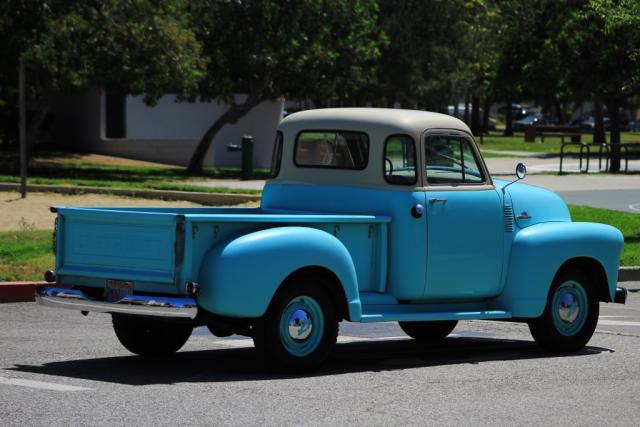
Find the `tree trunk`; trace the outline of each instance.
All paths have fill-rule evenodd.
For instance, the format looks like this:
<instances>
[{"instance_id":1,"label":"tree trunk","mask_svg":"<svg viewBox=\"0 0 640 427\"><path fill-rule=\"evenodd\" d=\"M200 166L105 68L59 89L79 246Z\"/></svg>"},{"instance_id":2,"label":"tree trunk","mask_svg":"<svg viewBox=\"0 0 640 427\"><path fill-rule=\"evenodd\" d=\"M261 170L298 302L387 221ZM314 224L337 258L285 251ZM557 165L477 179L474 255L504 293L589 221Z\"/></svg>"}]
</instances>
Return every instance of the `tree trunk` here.
<instances>
[{"instance_id":1,"label":"tree trunk","mask_svg":"<svg viewBox=\"0 0 640 427\"><path fill-rule=\"evenodd\" d=\"M480 105L480 100L478 94L473 94L472 97L471 125L472 134L477 135L481 132L480 123L480 111L479 113Z\"/></svg>"},{"instance_id":2,"label":"tree trunk","mask_svg":"<svg viewBox=\"0 0 640 427\"><path fill-rule=\"evenodd\" d=\"M228 110L217 119L206 132L198 144L190 160L187 170L190 172L202 172L203 166L204 158L218 132L226 125L235 123L253 109L257 105L265 99L261 92L250 93L244 103L240 104L232 103Z\"/></svg>"},{"instance_id":3,"label":"tree trunk","mask_svg":"<svg viewBox=\"0 0 640 427\"><path fill-rule=\"evenodd\" d=\"M469 106L470 102L469 97L469 92L465 93L465 104L464 117L463 121L468 125L470 121L469 120Z\"/></svg>"},{"instance_id":4,"label":"tree trunk","mask_svg":"<svg viewBox=\"0 0 640 427\"><path fill-rule=\"evenodd\" d=\"M32 162L35 145L39 137L41 128L50 110L49 103L47 100L40 100L35 113L28 126L27 131L27 160L29 165Z\"/></svg>"},{"instance_id":5,"label":"tree trunk","mask_svg":"<svg viewBox=\"0 0 640 427\"><path fill-rule=\"evenodd\" d=\"M563 125L565 122L565 120L563 112L563 107L561 102L556 100L555 105L556 117L556 121L558 125Z\"/></svg>"},{"instance_id":6,"label":"tree trunk","mask_svg":"<svg viewBox=\"0 0 640 427\"><path fill-rule=\"evenodd\" d=\"M610 116L611 125L610 132L610 172L615 173L620 172L621 155L620 148L621 139L620 136L620 128L618 106L617 101L613 101L607 104Z\"/></svg>"},{"instance_id":7,"label":"tree trunk","mask_svg":"<svg viewBox=\"0 0 640 427\"><path fill-rule=\"evenodd\" d=\"M490 102L489 98L485 98L484 100L482 120L482 130L485 134L489 132L489 118Z\"/></svg>"},{"instance_id":8,"label":"tree trunk","mask_svg":"<svg viewBox=\"0 0 640 427\"><path fill-rule=\"evenodd\" d=\"M603 112L603 106L601 100L594 100L594 125L593 142L599 144L606 143L606 136L604 127Z\"/></svg>"},{"instance_id":9,"label":"tree trunk","mask_svg":"<svg viewBox=\"0 0 640 427\"><path fill-rule=\"evenodd\" d=\"M512 104L511 100L508 100L507 103L506 107L505 122L506 120L505 129L503 135L506 136L513 136L514 134L513 127L512 108Z\"/></svg>"},{"instance_id":10,"label":"tree trunk","mask_svg":"<svg viewBox=\"0 0 640 427\"><path fill-rule=\"evenodd\" d=\"M459 118L459 102L456 100L453 106L453 115L454 117Z\"/></svg>"}]
</instances>

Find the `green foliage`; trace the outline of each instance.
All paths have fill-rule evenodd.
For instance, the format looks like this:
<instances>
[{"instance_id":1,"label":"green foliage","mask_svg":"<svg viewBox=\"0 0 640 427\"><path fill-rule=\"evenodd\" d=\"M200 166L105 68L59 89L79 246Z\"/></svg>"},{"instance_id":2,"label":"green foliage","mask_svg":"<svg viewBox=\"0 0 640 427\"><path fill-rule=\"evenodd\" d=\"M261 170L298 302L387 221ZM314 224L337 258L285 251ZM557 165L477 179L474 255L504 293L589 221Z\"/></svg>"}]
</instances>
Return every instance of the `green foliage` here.
<instances>
[{"instance_id":1,"label":"green foliage","mask_svg":"<svg viewBox=\"0 0 640 427\"><path fill-rule=\"evenodd\" d=\"M200 55L200 45L194 35L186 0L172 0L159 2L148 0L75 1L71 0L6 0L0 7L0 50L3 54L3 60L0 64L0 114L3 118L1 127L9 128L8 134L15 133L17 126L17 65L19 56L25 57L26 79L31 111L46 111L51 94L85 90L91 87L97 87L116 92L145 95L147 102L152 103L166 92L192 92L203 74L205 64ZM41 121L46 114L40 114Z\"/></svg>"},{"instance_id":2,"label":"green foliage","mask_svg":"<svg viewBox=\"0 0 640 427\"><path fill-rule=\"evenodd\" d=\"M156 99L169 89L181 92L192 90L201 76L203 64L198 55L200 47L190 27L190 19L186 7L186 0L176 0L161 2L146 0L127 1L123 0L78 2L65 0L43 1L8 0L5 11L16 19L0 27L2 50L12 52L11 57L5 57L6 65L15 69L18 55L22 54L26 58L30 84L41 93L88 88L92 86L134 94L146 94L150 100Z\"/></svg>"},{"instance_id":3,"label":"green foliage","mask_svg":"<svg viewBox=\"0 0 640 427\"><path fill-rule=\"evenodd\" d=\"M206 76L200 83L198 95L206 99L224 98L231 102L235 93L259 93L258 97L262 100L284 96L288 98L309 98L342 97L348 88L358 86L371 75L371 68L379 56L380 37L376 1L358 0L353 2L308 0L296 1L271 1L251 2L213 0L193 2L191 6L198 38L202 43L204 56L209 59Z\"/></svg>"},{"instance_id":4,"label":"green foliage","mask_svg":"<svg viewBox=\"0 0 640 427\"><path fill-rule=\"evenodd\" d=\"M339 0L300 0L234 1L203 0L190 3L198 39L201 41L208 65L205 78L201 80L196 95L204 99L222 99L231 104L229 108L206 132L191 159L189 169L195 171L202 169L202 163L208 149L219 130L228 123L234 123L263 101L286 97L292 99L314 99L321 105L328 100L345 101L358 88L373 76L383 38L379 30L377 1L371 0L357 0L346 2ZM235 97L242 92L246 97Z\"/></svg>"}]
</instances>

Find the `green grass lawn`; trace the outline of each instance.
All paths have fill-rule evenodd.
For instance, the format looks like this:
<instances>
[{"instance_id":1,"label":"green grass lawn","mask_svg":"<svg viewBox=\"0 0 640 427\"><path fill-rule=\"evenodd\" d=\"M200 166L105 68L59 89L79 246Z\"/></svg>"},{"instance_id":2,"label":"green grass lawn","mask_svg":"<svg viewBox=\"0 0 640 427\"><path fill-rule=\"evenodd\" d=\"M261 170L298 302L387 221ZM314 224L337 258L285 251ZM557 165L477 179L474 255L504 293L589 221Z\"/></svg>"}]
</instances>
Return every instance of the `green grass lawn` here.
<instances>
[{"instance_id":1,"label":"green grass lawn","mask_svg":"<svg viewBox=\"0 0 640 427\"><path fill-rule=\"evenodd\" d=\"M42 280L44 271L52 268L54 264L54 257L52 251L52 230L34 230L27 226L21 231L4 232L0 233L0 281L29 280ZM635 266L640 265L640 215L615 211L578 206L570 206L571 215L574 221L600 222L612 225L620 229L625 237L625 245L622 255L621 266Z\"/></svg>"},{"instance_id":2,"label":"green grass lawn","mask_svg":"<svg viewBox=\"0 0 640 427\"><path fill-rule=\"evenodd\" d=\"M23 230L19 231L5 232L0 233L0 281L17 281L22 280L35 281L39 281L43 280L43 274L46 270L53 269L54 265L54 255L52 249L52 230Z\"/></svg>"},{"instance_id":3,"label":"green grass lawn","mask_svg":"<svg viewBox=\"0 0 640 427\"><path fill-rule=\"evenodd\" d=\"M53 163L39 164L35 167L30 168L28 173L29 183L34 184L65 185L70 186L88 186L125 189L145 189L191 191L198 191L216 193L231 193L260 194L259 190L231 189L225 188L196 186L191 183L211 179L222 179L237 178L241 175L239 169L210 168L196 174L190 173L183 168L139 166L117 166L71 162L67 163ZM7 162L0 162L0 182L19 182L19 174L14 165ZM258 169L255 173L257 179L264 179L269 174L267 169Z\"/></svg>"},{"instance_id":4,"label":"green grass lawn","mask_svg":"<svg viewBox=\"0 0 640 427\"><path fill-rule=\"evenodd\" d=\"M626 266L640 266L640 214L630 213L600 209L583 206L576 206L569 206L573 221L586 222L597 222L611 225L619 229L624 236L625 242L621 258L621 265Z\"/></svg>"},{"instance_id":5,"label":"green grass lawn","mask_svg":"<svg viewBox=\"0 0 640 427\"><path fill-rule=\"evenodd\" d=\"M475 138L481 150L514 151L546 154L559 154L561 147L561 139L558 137L547 137L543 143L539 137L532 143L525 143L523 134L519 133L512 137L505 137L498 133L493 132L483 138L483 144L480 144L480 138ZM640 142L640 133L622 132L621 139L623 143L630 142ZM586 143L590 143L594 140L592 134L582 133L582 142ZM579 147L567 146L565 152L579 152ZM569 142L569 137L564 140Z\"/></svg>"}]
</instances>

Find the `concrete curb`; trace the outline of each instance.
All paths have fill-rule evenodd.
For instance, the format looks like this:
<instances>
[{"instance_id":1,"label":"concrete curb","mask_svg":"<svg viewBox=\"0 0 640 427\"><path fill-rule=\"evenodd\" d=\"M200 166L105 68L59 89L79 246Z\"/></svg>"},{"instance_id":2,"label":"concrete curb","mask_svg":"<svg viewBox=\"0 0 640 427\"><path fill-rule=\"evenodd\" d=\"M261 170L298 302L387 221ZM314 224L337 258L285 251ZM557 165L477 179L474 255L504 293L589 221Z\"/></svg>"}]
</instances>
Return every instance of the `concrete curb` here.
<instances>
[{"instance_id":1,"label":"concrete curb","mask_svg":"<svg viewBox=\"0 0 640 427\"><path fill-rule=\"evenodd\" d=\"M53 285L46 282L28 282L0 282L0 303L32 302L35 301L35 294L36 288L42 286ZM618 276L618 282L640 281L640 266L634 266L632 267L621 267ZM58 287L65 287L67 286L54 285Z\"/></svg>"},{"instance_id":2,"label":"concrete curb","mask_svg":"<svg viewBox=\"0 0 640 427\"><path fill-rule=\"evenodd\" d=\"M47 285L47 282L0 282L0 303L30 302L35 301L35 292L37 287Z\"/></svg>"},{"instance_id":3,"label":"concrete curb","mask_svg":"<svg viewBox=\"0 0 640 427\"><path fill-rule=\"evenodd\" d=\"M177 200L188 201L208 205L232 205L261 200L261 195L255 194L217 193L196 192L165 190L138 190L116 189L97 187L77 187L48 185L28 184L28 191L37 192L52 192L64 194L81 194L85 193L104 194L108 194L132 197L167 200ZM0 191L20 191L20 185L11 183L0 183Z\"/></svg>"},{"instance_id":4,"label":"concrete curb","mask_svg":"<svg viewBox=\"0 0 640 427\"><path fill-rule=\"evenodd\" d=\"M620 267L618 274L618 282L640 281L640 266L631 266L629 267Z\"/></svg>"}]
</instances>

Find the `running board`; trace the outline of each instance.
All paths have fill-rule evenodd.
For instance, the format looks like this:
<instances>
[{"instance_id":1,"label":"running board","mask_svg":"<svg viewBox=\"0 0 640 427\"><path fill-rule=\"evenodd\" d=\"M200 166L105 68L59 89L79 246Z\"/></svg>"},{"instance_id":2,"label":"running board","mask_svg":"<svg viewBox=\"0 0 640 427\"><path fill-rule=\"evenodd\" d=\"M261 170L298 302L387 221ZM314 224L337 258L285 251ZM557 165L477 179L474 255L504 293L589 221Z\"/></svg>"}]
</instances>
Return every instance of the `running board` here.
<instances>
[{"instance_id":1,"label":"running board","mask_svg":"<svg viewBox=\"0 0 640 427\"><path fill-rule=\"evenodd\" d=\"M511 312L499 310L461 311L423 312L409 312L402 310L402 306L395 306L374 312L367 312L363 313L360 322L365 323L399 321L429 321L452 320L467 320L480 319L484 320L495 319L508 319L512 317Z\"/></svg>"}]
</instances>

